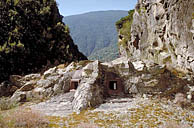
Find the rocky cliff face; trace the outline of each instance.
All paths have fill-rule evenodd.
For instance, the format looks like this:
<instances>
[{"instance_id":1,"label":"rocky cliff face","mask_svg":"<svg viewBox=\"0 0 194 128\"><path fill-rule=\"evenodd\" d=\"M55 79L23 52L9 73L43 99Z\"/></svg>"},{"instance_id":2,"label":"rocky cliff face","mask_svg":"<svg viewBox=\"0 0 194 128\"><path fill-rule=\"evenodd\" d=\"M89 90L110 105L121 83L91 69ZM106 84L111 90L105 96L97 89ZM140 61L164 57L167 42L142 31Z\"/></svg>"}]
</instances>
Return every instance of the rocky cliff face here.
<instances>
[{"instance_id":1,"label":"rocky cliff face","mask_svg":"<svg viewBox=\"0 0 194 128\"><path fill-rule=\"evenodd\" d=\"M184 71L194 71L194 16L193 18L194 12L194 0L184 0L186 1L180 0L139 0L136 6L135 11L133 17L133 22L130 29L131 32L130 39L127 39L125 47L122 45L120 45L120 52L121 56L126 56L133 60L133 59L137 60L150 61L159 64L164 64L168 66L168 67L172 67L177 69L181 69ZM120 32L119 38L119 42L126 40Z\"/></svg>"},{"instance_id":2,"label":"rocky cliff face","mask_svg":"<svg viewBox=\"0 0 194 128\"><path fill-rule=\"evenodd\" d=\"M0 66L0 82L9 78L9 75L17 74L21 74L21 75L40 71L45 68L51 67L54 65L61 63L68 63L72 61L87 59L82 53L80 53L76 45L74 44L72 39L69 34L69 30L67 26L62 22L62 17L59 13L56 2L55 0L2 0L0 3Z\"/></svg>"}]
</instances>

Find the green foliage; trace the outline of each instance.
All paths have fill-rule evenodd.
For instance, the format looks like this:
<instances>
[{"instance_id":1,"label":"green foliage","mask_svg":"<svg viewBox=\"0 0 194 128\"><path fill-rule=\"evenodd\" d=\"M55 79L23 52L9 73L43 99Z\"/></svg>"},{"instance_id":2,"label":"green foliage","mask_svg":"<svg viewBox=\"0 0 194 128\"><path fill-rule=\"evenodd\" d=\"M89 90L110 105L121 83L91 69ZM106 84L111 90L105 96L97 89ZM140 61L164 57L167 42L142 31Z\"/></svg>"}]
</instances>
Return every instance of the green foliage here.
<instances>
[{"instance_id":1,"label":"green foliage","mask_svg":"<svg viewBox=\"0 0 194 128\"><path fill-rule=\"evenodd\" d=\"M19 2L19 0L14 0L14 6L16 6Z\"/></svg>"},{"instance_id":2,"label":"green foliage","mask_svg":"<svg viewBox=\"0 0 194 128\"><path fill-rule=\"evenodd\" d=\"M134 10L130 10L128 13L128 16L124 17L123 17L119 20L116 22L116 26L118 30L119 29L122 28L124 23L128 21L131 21L133 18Z\"/></svg>"},{"instance_id":3,"label":"green foliage","mask_svg":"<svg viewBox=\"0 0 194 128\"><path fill-rule=\"evenodd\" d=\"M45 6L47 7L43 7L40 12L40 15L50 14L51 13L50 10L50 6Z\"/></svg>"},{"instance_id":4,"label":"green foliage","mask_svg":"<svg viewBox=\"0 0 194 128\"><path fill-rule=\"evenodd\" d=\"M117 31L115 26L115 22L122 17L127 16L127 11L99 11L97 12L92 12L84 14L72 16L69 16L64 18L64 22L69 26L71 34L75 42L78 46L81 52L82 52L91 59L94 60L98 59L102 61L105 61L112 60L118 57L118 46L116 45L118 41L117 37L118 37ZM114 44L114 49L113 47Z\"/></svg>"},{"instance_id":5,"label":"green foliage","mask_svg":"<svg viewBox=\"0 0 194 128\"><path fill-rule=\"evenodd\" d=\"M20 39L17 44L17 47L22 48L24 47L24 43L23 45L20 41Z\"/></svg>"},{"instance_id":6,"label":"green foliage","mask_svg":"<svg viewBox=\"0 0 194 128\"><path fill-rule=\"evenodd\" d=\"M118 45L120 46L121 45L125 48L127 48L127 43L130 39L131 41L131 26L133 22L133 18L134 10L130 10L128 14L129 14L129 15L123 18L122 18L118 21L116 23L117 28L120 32L120 33L123 37L122 41L120 41Z\"/></svg>"},{"instance_id":7,"label":"green foliage","mask_svg":"<svg viewBox=\"0 0 194 128\"><path fill-rule=\"evenodd\" d=\"M128 40L130 40L131 36L131 28L132 20L128 21L127 20L124 24L123 22L123 26L120 30L120 34L125 36L123 37Z\"/></svg>"},{"instance_id":8,"label":"green foliage","mask_svg":"<svg viewBox=\"0 0 194 128\"><path fill-rule=\"evenodd\" d=\"M65 26L65 32L69 34L70 32L69 28L66 24Z\"/></svg>"},{"instance_id":9,"label":"green foliage","mask_svg":"<svg viewBox=\"0 0 194 128\"><path fill-rule=\"evenodd\" d=\"M62 17L59 13L56 2L55 0L4 0L0 2L0 18L1 16L0 28L0 82L4 80L8 79L10 74L21 74L21 75L40 71L46 66L48 61L50 61L52 66L56 60L60 63L68 63L72 61L77 60L87 59L83 54L79 52L76 45L74 45L73 41L69 34L69 30L67 26L62 22ZM66 50L66 46L69 46L68 51Z\"/></svg>"},{"instance_id":10,"label":"green foliage","mask_svg":"<svg viewBox=\"0 0 194 128\"><path fill-rule=\"evenodd\" d=\"M194 13L192 13L192 19L194 19Z\"/></svg>"}]
</instances>

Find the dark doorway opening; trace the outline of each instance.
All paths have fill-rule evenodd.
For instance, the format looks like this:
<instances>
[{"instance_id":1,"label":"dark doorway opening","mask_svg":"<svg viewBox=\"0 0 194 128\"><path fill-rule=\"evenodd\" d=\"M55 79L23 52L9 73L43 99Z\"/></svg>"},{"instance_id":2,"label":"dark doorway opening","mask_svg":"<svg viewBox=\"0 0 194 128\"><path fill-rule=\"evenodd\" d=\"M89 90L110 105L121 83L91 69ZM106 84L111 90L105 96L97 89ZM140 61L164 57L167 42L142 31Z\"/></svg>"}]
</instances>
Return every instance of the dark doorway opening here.
<instances>
[{"instance_id":1,"label":"dark doorway opening","mask_svg":"<svg viewBox=\"0 0 194 128\"><path fill-rule=\"evenodd\" d=\"M78 82L73 82L74 86L74 89L77 89L78 85Z\"/></svg>"},{"instance_id":2,"label":"dark doorway opening","mask_svg":"<svg viewBox=\"0 0 194 128\"><path fill-rule=\"evenodd\" d=\"M109 89L112 90L117 90L118 86L117 88L118 84L117 86L117 81L109 81Z\"/></svg>"},{"instance_id":3,"label":"dark doorway opening","mask_svg":"<svg viewBox=\"0 0 194 128\"><path fill-rule=\"evenodd\" d=\"M73 79L72 79L70 83L70 90L73 89L77 90L76 89L78 88L80 81L81 80Z\"/></svg>"}]
</instances>

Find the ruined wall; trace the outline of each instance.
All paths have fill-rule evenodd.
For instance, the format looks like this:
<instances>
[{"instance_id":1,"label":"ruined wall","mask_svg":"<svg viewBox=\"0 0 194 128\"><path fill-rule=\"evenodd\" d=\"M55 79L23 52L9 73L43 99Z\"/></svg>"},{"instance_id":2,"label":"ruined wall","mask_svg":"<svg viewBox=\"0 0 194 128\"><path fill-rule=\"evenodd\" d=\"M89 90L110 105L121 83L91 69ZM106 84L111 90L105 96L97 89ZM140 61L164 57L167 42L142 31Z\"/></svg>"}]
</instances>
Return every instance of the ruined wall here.
<instances>
[{"instance_id":1,"label":"ruined wall","mask_svg":"<svg viewBox=\"0 0 194 128\"><path fill-rule=\"evenodd\" d=\"M133 17L133 22L131 28L131 41L129 40L127 44L127 49L120 47L120 52L122 56L127 56L131 59L135 59L135 60L139 59L147 61L151 61L155 63L162 64L166 64L166 65L174 67L178 69L182 69L190 71L194 71L194 1L192 0L139 0L136 6L135 11Z\"/></svg>"}]
</instances>

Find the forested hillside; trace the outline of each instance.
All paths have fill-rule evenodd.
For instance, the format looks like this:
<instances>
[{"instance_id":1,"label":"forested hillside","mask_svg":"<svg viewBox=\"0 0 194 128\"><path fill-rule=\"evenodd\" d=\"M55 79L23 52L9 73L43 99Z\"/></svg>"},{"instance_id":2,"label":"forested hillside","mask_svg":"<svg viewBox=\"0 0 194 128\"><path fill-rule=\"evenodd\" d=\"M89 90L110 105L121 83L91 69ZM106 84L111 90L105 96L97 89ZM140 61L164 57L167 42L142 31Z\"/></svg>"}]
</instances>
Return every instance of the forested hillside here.
<instances>
[{"instance_id":1,"label":"forested hillside","mask_svg":"<svg viewBox=\"0 0 194 128\"><path fill-rule=\"evenodd\" d=\"M46 67L61 63L67 63L76 60L81 60L86 58L83 54L79 52L77 46L74 44L72 39L69 34L69 30L67 26L62 22L62 17L59 13L56 2L55 0L1 0L0 3L0 82L6 79L12 74L25 74L39 71Z\"/></svg>"},{"instance_id":2,"label":"forested hillside","mask_svg":"<svg viewBox=\"0 0 194 128\"><path fill-rule=\"evenodd\" d=\"M81 52L82 52L87 56L89 56L89 59L98 59L103 61L112 60L118 57L118 46L116 45L118 41L117 37L117 33L115 25L115 22L119 20L122 17L124 17L128 15L128 11L101 11L97 12L92 12L84 14L65 17L63 21L69 26L71 35L75 42L78 46ZM106 57L109 56L108 58Z\"/></svg>"}]
</instances>

